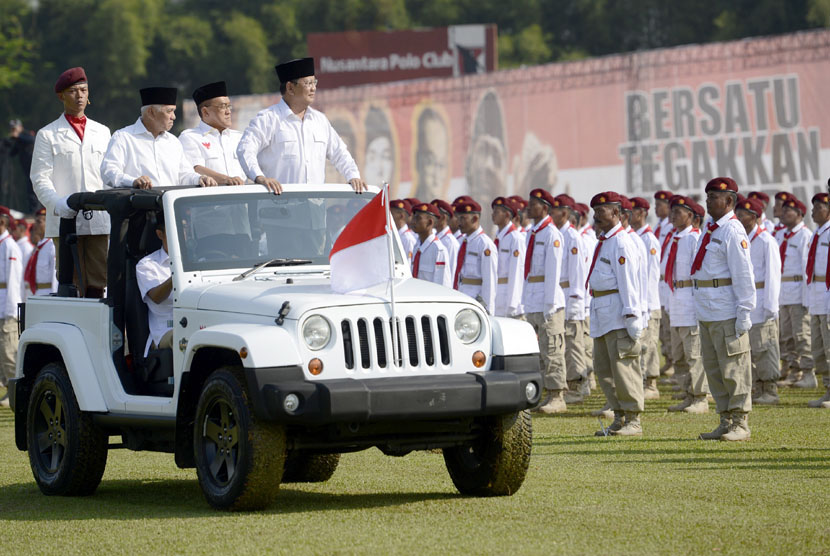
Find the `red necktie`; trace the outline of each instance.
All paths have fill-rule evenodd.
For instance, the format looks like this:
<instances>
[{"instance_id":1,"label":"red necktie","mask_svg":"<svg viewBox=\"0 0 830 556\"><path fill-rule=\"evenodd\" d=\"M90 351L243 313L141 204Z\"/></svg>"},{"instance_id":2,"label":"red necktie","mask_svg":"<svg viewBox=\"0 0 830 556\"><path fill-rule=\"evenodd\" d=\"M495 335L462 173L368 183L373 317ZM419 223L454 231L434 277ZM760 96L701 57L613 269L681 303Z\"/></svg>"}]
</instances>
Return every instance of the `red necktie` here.
<instances>
[{"instance_id":1,"label":"red necktie","mask_svg":"<svg viewBox=\"0 0 830 556\"><path fill-rule=\"evenodd\" d=\"M454 278L453 287L454 289L458 289L458 286L460 274L464 261L466 253L467 243L467 239L465 235L458 253L456 265L456 269Z\"/></svg>"},{"instance_id":2,"label":"red necktie","mask_svg":"<svg viewBox=\"0 0 830 556\"><path fill-rule=\"evenodd\" d=\"M654 231L655 236L659 239L660 234L661 230L661 225L658 225L656 229Z\"/></svg>"},{"instance_id":3,"label":"red necktie","mask_svg":"<svg viewBox=\"0 0 830 556\"><path fill-rule=\"evenodd\" d=\"M783 273L785 258L786 260L786 251L788 244L788 240L794 236L796 232L795 231L791 231L784 234L784 240L779 248L781 260L781 270Z\"/></svg>"},{"instance_id":4,"label":"red necktie","mask_svg":"<svg viewBox=\"0 0 830 556\"><path fill-rule=\"evenodd\" d=\"M30 257L24 272L24 281L28 283L32 293L36 293L36 268L39 251L47 242L52 240L47 240L35 248Z\"/></svg>"},{"instance_id":5,"label":"red necktie","mask_svg":"<svg viewBox=\"0 0 830 556\"><path fill-rule=\"evenodd\" d=\"M815 263L815 259L819 236L818 233L813 236L813 238L808 254L806 269L807 279L806 277L807 285L811 283L813 278Z\"/></svg>"},{"instance_id":6,"label":"red necktie","mask_svg":"<svg viewBox=\"0 0 830 556\"><path fill-rule=\"evenodd\" d=\"M418 278L419 268L419 264L421 253L421 249L417 250L413 261L413 268L412 273L414 278Z\"/></svg>"},{"instance_id":7,"label":"red necktie","mask_svg":"<svg viewBox=\"0 0 830 556\"><path fill-rule=\"evenodd\" d=\"M692 265L691 274L693 275L701 268L706 252L706 248L711 238L712 232L716 230L719 227L717 223L710 223L707 227L707 231L700 246Z\"/></svg>"},{"instance_id":8,"label":"red necktie","mask_svg":"<svg viewBox=\"0 0 830 556\"><path fill-rule=\"evenodd\" d=\"M675 231L674 229L673 229L668 232L666 237L661 247L661 259L660 257L661 263L665 255L667 246L668 246L670 242Z\"/></svg>"},{"instance_id":9,"label":"red necktie","mask_svg":"<svg viewBox=\"0 0 830 556\"><path fill-rule=\"evenodd\" d=\"M585 285L586 289L588 288L589 281L596 262L599 256L602 244L606 239L605 235L600 235L598 239L598 243L595 249L594 253Z\"/></svg>"},{"instance_id":10,"label":"red necktie","mask_svg":"<svg viewBox=\"0 0 830 556\"><path fill-rule=\"evenodd\" d=\"M535 239L537 232L541 231L550 224L550 217L547 216L538 229L532 231L528 241L525 263L524 276L525 280L526 280L530 272L535 243Z\"/></svg>"},{"instance_id":11,"label":"red necktie","mask_svg":"<svg viewBox=\"0 0 830 556\"><path fill-rule=\"evenodd\" d=\"M664 279L670 288L671 291L674 291L673 282L674 272L674 268L678 247L678 242L679 238L675 236L673 239L668 258L666 263Z\"/></svg>"}]
</instances>

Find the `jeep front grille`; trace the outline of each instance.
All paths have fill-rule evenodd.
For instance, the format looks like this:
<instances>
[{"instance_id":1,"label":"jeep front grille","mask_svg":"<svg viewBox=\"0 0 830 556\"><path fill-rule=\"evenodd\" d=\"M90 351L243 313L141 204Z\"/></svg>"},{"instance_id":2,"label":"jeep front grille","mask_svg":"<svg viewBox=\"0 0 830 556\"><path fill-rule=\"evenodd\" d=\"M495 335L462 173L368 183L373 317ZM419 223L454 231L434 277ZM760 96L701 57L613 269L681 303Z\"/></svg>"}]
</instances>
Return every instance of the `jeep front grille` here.
<instances>
[{"instance_id":1,"label":"jeep front grille","mask_svg":"<svg viewBox=\"0 0 830 556\"><path fill-rule=\"evenodd\" d=\"M409 367L434 367L439 359L442 365L449 365L451 360L447 321L445 316L436 317L424 315L419 318L414 316L405 316L402 321L398 317L395 328L396 342L399 347L396 365L402 368L405 360ZM344 361L346 368L351 370L356 368L369 369L373 367L387 368L392 358L392 339L393 329L392 320L376 317L369 322L367 318L351 319L344 319L341 323L342 343L344 352Z\"/></svg>"}]
</instances>

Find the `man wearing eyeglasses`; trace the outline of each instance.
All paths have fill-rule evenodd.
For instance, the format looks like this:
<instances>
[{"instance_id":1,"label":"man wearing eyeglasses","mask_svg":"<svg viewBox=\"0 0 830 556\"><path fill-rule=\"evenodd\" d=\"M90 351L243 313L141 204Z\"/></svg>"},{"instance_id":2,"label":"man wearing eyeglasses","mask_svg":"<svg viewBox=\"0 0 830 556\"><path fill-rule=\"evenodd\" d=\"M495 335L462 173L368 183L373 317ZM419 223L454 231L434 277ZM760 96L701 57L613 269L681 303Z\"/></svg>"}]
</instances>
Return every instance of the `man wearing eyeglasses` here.
<instances>
[{"instance_id":1,"label":"man wearing eyeglasses","mask_svg":"<svg viewBox=\"0 0 830 556\"><path fill-rule=\"evenodd\" d=\"M224 81L204 85L196 89L192 95L201 119L198 125L181 133L179 139L184 149L185 156L198 174L212 177L219 185L242 185L245 181L244 172L237 158L237 147L242 136L241 132L231 129L231 112L232 108L227 92L227 87Z\"/></svg>"},{"instance_id":2,"label":"man wearing eyeglasses","mask_svg":"<svg viewBox=\"0 0 830 556\"><path fill-rule=\"evenodd\" d=\"M276 66L282 98L277 104L259 112L244 131L237 150L239 161L248 178L278 194L282 191L281 183L303 183L322 184L325 180L325 160L329 160L358 193L366 190L366 182L361 178L356 164L345 144L331 125L325 115L311 107L316 92L317 80L314 76L314 58L304 58L287 62Z\"/></svg>"}]
</instances>

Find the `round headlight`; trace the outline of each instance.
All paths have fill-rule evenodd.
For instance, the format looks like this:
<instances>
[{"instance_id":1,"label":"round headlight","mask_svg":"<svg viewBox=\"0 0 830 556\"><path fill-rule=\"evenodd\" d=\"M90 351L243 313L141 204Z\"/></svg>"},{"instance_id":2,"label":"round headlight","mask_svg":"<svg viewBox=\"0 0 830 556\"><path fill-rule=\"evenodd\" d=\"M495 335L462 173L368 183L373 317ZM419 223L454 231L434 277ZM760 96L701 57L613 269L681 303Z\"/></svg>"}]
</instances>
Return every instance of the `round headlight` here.
<instances>
[{"instance_id":1,"label":"round headlight","mask_svg":"<svg viewBox=\"0 0 830 556\"><path fill-rule=\"evenodd\" d=\"M302 330L304 341L311 350L317 350L321 349L327 345L331 336L331 327L326 319L319 315L315 315L306 319Z\"/></svg>"},{"instance_id":2,"label":"round headlight","mask_svg":"<svg viewBox=\"0 0 830 556\"><path fill-rule=\"evenodd\" d=\"M468 344L474 341L479 337L481 330L481 320L477 313L470 309L462 309L457 315L455 319L454 328L456 335L463 343Z\"/></svg>"}]
</instances>

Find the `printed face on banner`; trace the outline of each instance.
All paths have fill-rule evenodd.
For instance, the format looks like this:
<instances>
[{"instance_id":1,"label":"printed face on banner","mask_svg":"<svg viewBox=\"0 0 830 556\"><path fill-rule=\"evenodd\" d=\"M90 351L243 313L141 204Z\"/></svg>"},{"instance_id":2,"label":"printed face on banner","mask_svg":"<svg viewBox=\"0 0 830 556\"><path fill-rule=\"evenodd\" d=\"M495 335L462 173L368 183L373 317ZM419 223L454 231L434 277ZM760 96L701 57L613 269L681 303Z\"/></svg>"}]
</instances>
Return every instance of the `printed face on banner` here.
<instances>
[{"instance_id":1,"label":"printed face on banner","mask_svg":"<svg viewBox=\"0 0 830 556\"><path fill-rule=\"evenodd\" d=\"M414 138L416 146L415 157L415 180L416 184L415 197L427 200L438 198L444 198L449 182L449 166L450 150L449 127L444 117L436 107L427 106L422 109L417 117Z\"/></svg>"},{"instance_id":2,"label":"printed face on banner","mask_svg":"<svg viewBox=\"0 0 830 556\"><path fill-rule=\"evenodd\" d=\"M506 193L507 150L505 143L505 129L502 108L496 92L490 89L482 98L477 109L473 129L473 136L468 150L467 163L467 181L470 193L484 205L489 205L494 198Z\"/></svg>"},{"instance_id":3,"label":"printed face on banner","mask_svg":"<svg viewBox=\"0 0 830 556\"><path fill-rule=\"evenodd\" d=\"M392 128L386 114L379 108L370 106L365 119L366 147L364 158L363 176L368 184L381 186L384 182L389 183L393 191L397 186L395 176L396 146L393 139Z\"/></svg>"},{"instance_id":4,"label":"printed face on banner","mask_svg":"<svg viewBox=\"0 0 830 556\"><path fill-rule=\"evenodd\" d=\"M357 136L355 131L357 127L353 115L349 112L342 109L336 108L326 113L334 129L345 143L348 150L352 157L356 157L358 151ZM327 183L345 183L345 177L340 174L331 162L327 158L326 165L326 175L325 179Z\"/></svg>"}]
</instances>

